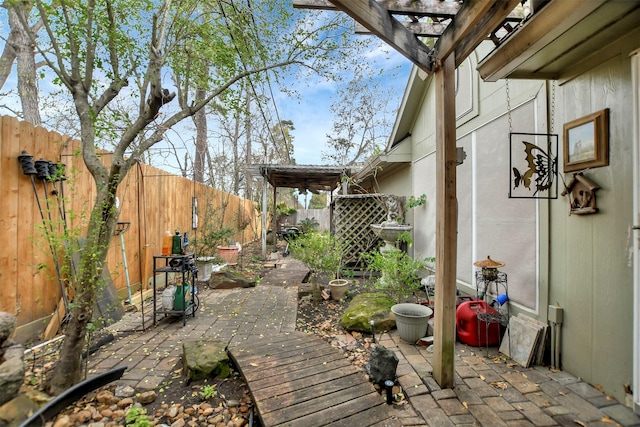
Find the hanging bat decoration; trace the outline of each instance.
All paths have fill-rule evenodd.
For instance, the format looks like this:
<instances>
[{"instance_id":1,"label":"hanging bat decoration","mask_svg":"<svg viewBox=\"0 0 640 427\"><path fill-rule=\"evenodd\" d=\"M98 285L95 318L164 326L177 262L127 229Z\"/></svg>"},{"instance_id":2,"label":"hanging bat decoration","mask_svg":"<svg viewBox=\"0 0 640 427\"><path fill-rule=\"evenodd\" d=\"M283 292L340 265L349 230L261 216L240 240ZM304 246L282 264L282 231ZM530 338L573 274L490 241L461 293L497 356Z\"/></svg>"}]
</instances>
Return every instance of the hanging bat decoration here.
<instances>
[{"instance_id":1,"label":"hanging bat decoration","mask_svg":"<svg viewBox=\"0 0 640 427\"><path fill-rule=\"evenodd\" d=\"M528 168L523 174L517 168L513 167L514 185L514 190L521 185L530 191L533 191L530 185L535 184L534 197L537 193L551 189L557 174L557 157L549 154L538 146L528 142L522 141L525 147L526 160Z\"/></svg>"}]
</instances>

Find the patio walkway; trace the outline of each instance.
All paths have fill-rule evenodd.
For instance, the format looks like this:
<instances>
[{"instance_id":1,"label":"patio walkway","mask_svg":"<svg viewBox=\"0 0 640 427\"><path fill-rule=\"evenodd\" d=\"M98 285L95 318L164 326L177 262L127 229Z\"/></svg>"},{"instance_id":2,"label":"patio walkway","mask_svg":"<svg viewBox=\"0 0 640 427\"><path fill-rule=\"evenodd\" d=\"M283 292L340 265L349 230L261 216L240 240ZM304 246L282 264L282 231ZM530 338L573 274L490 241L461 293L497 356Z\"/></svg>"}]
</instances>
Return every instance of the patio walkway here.
<instances>
[{"instance_id":1,"label":"patio walkway","mask_svg":"<svg viewBox=\"0 0 640 427\"><path fill-rule=\"evenodd\" d=\"M255 337L239 345L229 347L229 354L247 382L263 426L352 426L374 425L381 427L401 426L392 407L386 404L369 380L367 375L357 368L335 348L318 336L301 332Z\"/></svg>"},{"instance_id":2,"label":"patio walkway","mask_svg":"<svg viewBox=\"0 0 640 427\"><path fill-rule=\"evenodd\" d=\"M586 426L640 426L640 418L625 406L609 398L592 386L567 373L542 367L526 368L485 357L485 351L458 343L455 348L456 384L455 389L441 389L431 376L431 354L422 347L403 343L395 330L382 336L379 342L397 353L400 361L397 371L398 380L408 398L408 404L389 407L403 426ZM89 374L105 371L117 366L130 367L117 384L129 384L139 391L155 388L169 376L182 352L182 342L187 339L213 338L228 342L231 347L248 343L251 337L270 336L295 330L298 290L294 279L283 279L287 266L295 266L295 261L289 261L277 269L281 282L269 279L269 285L262 284L251 289L203 290L199 292L201 304L195 318L188 318L185 326L180 322L161 321L153 328L149 319L145 323L148 330L141 332L141 319L139 314L127 314L123 320L111 326L110 330L119 331L116 339L103 347L89 359Z\"/></svg>"}]
</instances>

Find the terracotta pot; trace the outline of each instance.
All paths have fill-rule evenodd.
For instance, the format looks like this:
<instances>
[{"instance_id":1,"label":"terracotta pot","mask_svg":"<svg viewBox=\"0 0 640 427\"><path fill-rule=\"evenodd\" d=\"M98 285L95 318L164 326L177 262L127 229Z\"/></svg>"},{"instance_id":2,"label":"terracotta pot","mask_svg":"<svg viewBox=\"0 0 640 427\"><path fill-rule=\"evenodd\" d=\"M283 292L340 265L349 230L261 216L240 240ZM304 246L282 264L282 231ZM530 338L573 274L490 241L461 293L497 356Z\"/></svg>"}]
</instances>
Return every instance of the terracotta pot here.
<instances>
[{"instance_id":1,"label":"terracotta pot","mask_svg":"<svg viewBox=\"0 0 640 427\"><path fill-rule=\"evenodd\" d=\"M218 253L218 257L222 259L226 263L229 265L236 265L238 257L239 249L237 246L218 246L217 249Z\"/></svg>"},{"instance_id":2,"label":"terracotta pot","mask_svg":"<svg viewBox=\"0 0 640 427\"><path fill-rule=\"evenodd\" d=\"M334 279L329 282L331 298L335 300L339 300L343 299L346 295L346 291L348 290L348 281L343 279Z\"/></svg>"}]
</instances>

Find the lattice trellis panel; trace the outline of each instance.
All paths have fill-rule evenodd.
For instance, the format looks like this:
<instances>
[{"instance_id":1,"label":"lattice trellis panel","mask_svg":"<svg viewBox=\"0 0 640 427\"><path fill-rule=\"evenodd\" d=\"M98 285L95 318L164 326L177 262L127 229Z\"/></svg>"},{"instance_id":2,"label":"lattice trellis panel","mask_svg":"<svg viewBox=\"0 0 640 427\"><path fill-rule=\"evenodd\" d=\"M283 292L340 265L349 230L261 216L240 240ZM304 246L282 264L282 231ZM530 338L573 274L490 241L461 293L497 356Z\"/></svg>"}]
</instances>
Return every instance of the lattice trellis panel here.
<instances>
[{"instance_id":1,"label":"lattice trellis panel","mask_svg":"<svg viewBox=\"0 0 640 427\"><path fill-rule=\"evenodd\" d=\"M345 261L349 264L357 263L361 253L367 252L378 247L380 242L371 229L369 224L378 224L386 220L386 212L381 202L387 196L383 194L361 194L355 195L336 196L333 202L333 226L334 236L342 241L346 245ZM402 198L398 198L401 207Z\"/></svg>"}]
</instances>

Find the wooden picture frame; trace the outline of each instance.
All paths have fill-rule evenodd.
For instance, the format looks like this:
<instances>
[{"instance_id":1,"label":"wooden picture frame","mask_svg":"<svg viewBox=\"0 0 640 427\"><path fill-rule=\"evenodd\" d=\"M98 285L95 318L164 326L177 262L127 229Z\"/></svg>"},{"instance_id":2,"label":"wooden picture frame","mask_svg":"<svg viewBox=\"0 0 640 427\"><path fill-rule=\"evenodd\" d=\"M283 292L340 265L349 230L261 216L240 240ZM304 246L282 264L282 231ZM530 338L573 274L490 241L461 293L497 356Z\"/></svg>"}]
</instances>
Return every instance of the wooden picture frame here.
<instances>
[{"instance_id":1,"label":"wooden picture frame","mask_svg":"<svg viewBox=\"0 0 640 427\"><path fill-rule=\"evenodd\" d=\"M564 124L563 128L564 164L564 173L568 172L577 171L589 168L600 167L609 165L609 109L607 108Z\"/></svg>"}]
</instances>

